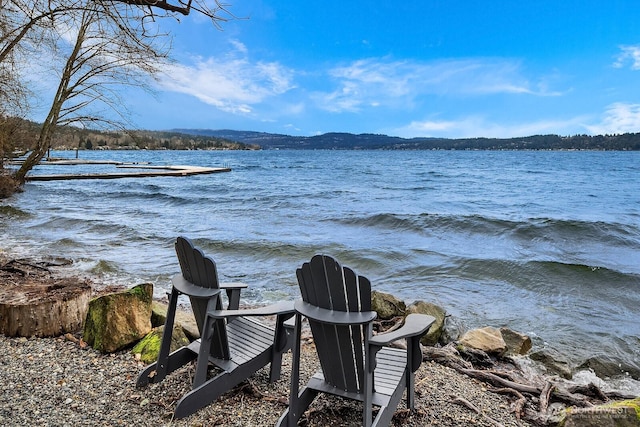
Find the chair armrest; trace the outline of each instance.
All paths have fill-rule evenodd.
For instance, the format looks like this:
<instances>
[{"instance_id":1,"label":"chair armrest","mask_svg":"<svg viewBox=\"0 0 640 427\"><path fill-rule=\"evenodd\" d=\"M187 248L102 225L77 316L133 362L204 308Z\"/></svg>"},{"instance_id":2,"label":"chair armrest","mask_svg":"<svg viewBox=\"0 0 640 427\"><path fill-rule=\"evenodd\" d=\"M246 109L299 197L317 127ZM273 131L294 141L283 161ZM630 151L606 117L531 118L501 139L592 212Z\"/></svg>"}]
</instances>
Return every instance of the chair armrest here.
<instances>
[{"instance_id":1,"label":"chair armrest","mask_svg":"<svg viewBox=\"0 0 640 427\"><path fill-rule=\"evenodd\" d=\"M407 316L403 326L396 330L388 333L379 334L369 339L369 344L380 346L388 345L391 343L400 339L423 335L435 321L435 317L422 314L412 313Z\"/></svg>"},{"instance_id":2,"label":"chair armrest","mask_svg":"<svg viewBox=\"0 0 640 427\"><path fill-rule=\"evenodd\" d=\"M239 307L241 290L247 288L248 286L247 284L238 282L232 282L228 283L220 283L219 286L220 288L225 290L228 298L228 303L227 310L237 310Z\"/></svg>"},{"instance_id":3,"label":"chair armrest","mask_svg":"<svg viewBox=\"0 0 640 427\"><path fill-rule=\"evenodd\" d=\"M377 313L373 311L361 312L347 312L331 310L318 307L305 302L301 300L295 301L295 310L304 316L312 320L324 323L338 325L365 324L371 322L377 317Z\"/></svg>"},{"instance_id":4,"label":"chair armrest","mask_svg":"<svg viewBox=\"0 0 640 427\"><path fill-rule=\"evenodd\" d=\"M220 283L219 286L222 289L227 290L240 289L244 289L248 287L248 285L244 283L238 282L229 282L227 283Z\"/></svg>"},{"instance_id":5,"label":"chair armrest","mask_svg":"<svg viewBox=\"0 0 640 427\"><path fill-rule=\"evenodd\" d=\"M172 279L172 286L181 293L186 295L195 297L200 298L209 298L219 294L221 292L220 289L214 288L208 288L197 286L192 283L188 281L180 274L175 274Z\"/></svg>"},{"instance_id":6,"label":"chair armrest","mask_svg":"<svg viewBox=\"0 0 640 427\"><path fill-rule=\"evenodd\" d=\"M217 319L238 317L243 316L264 316L293 314L295 313L293 301L283 301L263 307L251 309L227 310L213 310L206 313L210 316Z\"/></svg>"}]
</instances>

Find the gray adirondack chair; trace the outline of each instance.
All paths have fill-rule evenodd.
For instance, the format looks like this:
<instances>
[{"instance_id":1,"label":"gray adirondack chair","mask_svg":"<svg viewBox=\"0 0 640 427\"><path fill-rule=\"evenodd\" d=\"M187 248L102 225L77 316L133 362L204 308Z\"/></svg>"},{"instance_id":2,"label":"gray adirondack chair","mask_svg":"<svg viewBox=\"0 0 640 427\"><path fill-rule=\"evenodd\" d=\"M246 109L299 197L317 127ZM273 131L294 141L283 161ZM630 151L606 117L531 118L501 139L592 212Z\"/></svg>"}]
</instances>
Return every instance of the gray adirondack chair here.
<instances>
[{"instance_id":1,"label":"gray adirondack chair","mask_svg":"<svg viewBox=\"0 0 640 427\"><path fill-rule=\"evenodd\" d=\"M389 333L373 336L372 322L378 315L371 310L371 285L368 279L341 265L329 256L317 255L296 271L303 300L295 302L296 318L289 408L279 419L277 426L293 427L318 393L323 392L363 402L363 426L388 426L405 389L407 393L407 407L414 408L414 373L421 364L422 358L419 340L435 320L432 316L413 314L408 315L402 327ZM308 382L299 392L300 343L301 321L303 316L308 319L321 368ZM407 350L388 347L391 342L406 338ZM377 416L373 419L372 405L380 407Z\"/></svg>"},{"instance_id":2,"label":"gray adirondack chair","mask_svg":"<svg viewBox=\"0 0 640 427\"><path fill-rule=\"evenodd\" d=\"M293 301L283 302L261 308L239 310L240 290L247 285L237 283L219 284L215 262L194 246L187 238L177 237L175 247L182 273L173 277L168 310L158 360L144 369L138 376L137 386L141 387L162 381L168 374L197 358L196 370L191 391L181 398L176 407L174 417L183 418L214 401L221 395L249 377L264 366L270 363L270 382L276 381L280 377L282 354L292 347L292 327L283 323L294 315ZM201 338L169 354L178 296L182 294L189 297ZM277 315L274 328L255 320L255 316ZM219 368L220 373L208 379L207 370L209 362ZM223 290L227 292L228 302L227 310L223 310L221 294Z\"/></svg>"}]
</instances>

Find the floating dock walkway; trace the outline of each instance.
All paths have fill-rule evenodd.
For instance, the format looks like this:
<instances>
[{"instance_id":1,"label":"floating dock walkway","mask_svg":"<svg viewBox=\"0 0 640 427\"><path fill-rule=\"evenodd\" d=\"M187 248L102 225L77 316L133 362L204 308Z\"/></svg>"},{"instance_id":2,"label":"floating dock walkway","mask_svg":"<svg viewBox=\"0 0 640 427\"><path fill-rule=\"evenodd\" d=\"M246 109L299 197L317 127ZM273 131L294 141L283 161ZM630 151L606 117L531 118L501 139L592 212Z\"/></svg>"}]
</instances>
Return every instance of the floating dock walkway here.
<instances>
[{"instance_id":1,"label":"floating dock walkway","mask_svg":"<svg viewBox=\"0 0 640 427\"><path fill-rule=\"evenodd\" d=\"M227 167L214 168L208 167L174 165L168 166L156 166L140 163L128 163L112 161L97 161L70 159L66 160L49 160L40 164L53 165L113 165L119 169L136 169L136 171L100 173L53 174L44 174L28 175L25 180L30 181L76 180L81 179L109 179L128 178L151 177L176 176L183 176L229 172L232 170Z\"/></svg>"}]
</instances>

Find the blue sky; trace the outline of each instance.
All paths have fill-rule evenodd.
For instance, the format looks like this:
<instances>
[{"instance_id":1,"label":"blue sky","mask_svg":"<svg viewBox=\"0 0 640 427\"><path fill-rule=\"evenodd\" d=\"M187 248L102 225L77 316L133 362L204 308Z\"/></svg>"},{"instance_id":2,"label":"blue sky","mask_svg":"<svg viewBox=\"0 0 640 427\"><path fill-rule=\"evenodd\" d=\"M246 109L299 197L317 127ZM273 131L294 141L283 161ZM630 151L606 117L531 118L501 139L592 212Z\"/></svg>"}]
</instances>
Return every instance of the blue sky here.
<instances>
[{"instance_id":1,"label":"blue sky","mask_svg":"<svg viewBox=\"0 0 640 427\"><path fill-rule=\"evenodd\" d=\"M228 0L237 19L223 24L221 31L197 14L181 19L179 24L166 21L161 24L173 34L173 55L176 61L156 86L156 97L142 95L130 100L134 123L145 129L197 128L250 130L297 135L313 135L327 132L380 133L404 137L512 137L551 133L560 135L640 132L640 2L633 0L547 0L523 1L431 0L396 2L368 0L336 1Z\"/></svg>"}]
</instances>

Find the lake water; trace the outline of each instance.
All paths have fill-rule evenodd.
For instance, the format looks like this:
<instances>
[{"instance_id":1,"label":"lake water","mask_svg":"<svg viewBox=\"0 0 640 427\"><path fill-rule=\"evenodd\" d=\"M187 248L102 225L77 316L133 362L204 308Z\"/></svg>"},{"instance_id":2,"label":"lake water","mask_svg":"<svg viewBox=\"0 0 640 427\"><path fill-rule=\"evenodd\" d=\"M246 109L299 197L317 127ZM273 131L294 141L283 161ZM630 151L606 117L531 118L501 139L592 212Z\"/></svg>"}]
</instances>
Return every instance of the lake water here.
<instances>
[{"instance_id":1,"label":"lake water","mask_svg":"<svg viewBox=\"0 0 640 427\"><path fill-rule=\"evenodd\" d=\"M34 182L0 206L1 249L12 256L60 256L74 259L74 268L103 282L131 285L151 280L159 297L169 290L171 276L179 270L172 243L177 235L186 235L217 261L221 281L243 281L251 285L244 302L254 304L298 297L295 269L317 253L329 254L372 280L373 288L394 294L407 301L424 300L438 303L467 327L507 326L533 336L535 348L550 347L568 355L576 365L590 356L611 356L627 365L640 367L640 152L278 151L82 151L79 158L180 165L229 166L232 172L186 177ZM97 166L40 166L34 173L84 172ZM52 155L74 157L72 152L59 152ZM112 166L100 166L100 171L113 171Z\"/></svg>"}]
</instances>

